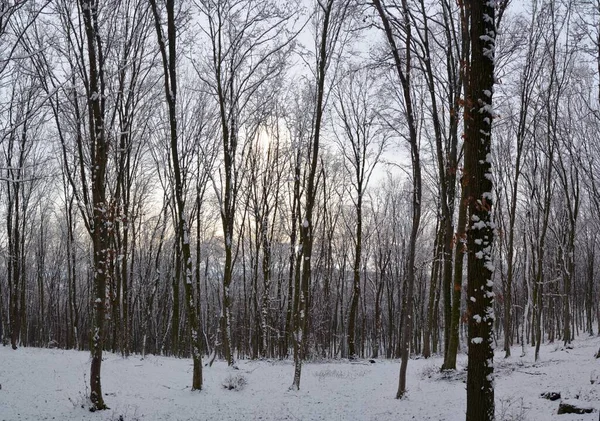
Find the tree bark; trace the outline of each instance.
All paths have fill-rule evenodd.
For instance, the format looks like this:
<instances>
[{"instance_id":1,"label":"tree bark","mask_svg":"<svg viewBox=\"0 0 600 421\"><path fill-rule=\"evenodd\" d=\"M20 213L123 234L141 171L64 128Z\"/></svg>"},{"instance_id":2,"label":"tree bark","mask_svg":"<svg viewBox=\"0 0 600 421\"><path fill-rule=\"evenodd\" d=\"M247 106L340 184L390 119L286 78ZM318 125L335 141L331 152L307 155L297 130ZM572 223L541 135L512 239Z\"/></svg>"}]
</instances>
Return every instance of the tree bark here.
<instances>
[{"instance_id":1,"label":"tree bark","mask_svg":"<svg viewBox=\"0 0 600 421\"><path fill-rule=\"evenodd\" d=\"M492 101L494 82L494 66L496 30L496 3L477 0L466 1L466 7L470 9L470 38L471 54L468 72L465 107L465 163L463 181L468 209L467 257L468 267L468 296L467 303L468 325L467 408L466 421L494 421L493 350L493 338L492 331L495 318L493 307L493 278L492 247L494 236L494 225L492 221L492 199L493 185L492 181L491 134L493 114Z\"/></svg>"}]
</instances>

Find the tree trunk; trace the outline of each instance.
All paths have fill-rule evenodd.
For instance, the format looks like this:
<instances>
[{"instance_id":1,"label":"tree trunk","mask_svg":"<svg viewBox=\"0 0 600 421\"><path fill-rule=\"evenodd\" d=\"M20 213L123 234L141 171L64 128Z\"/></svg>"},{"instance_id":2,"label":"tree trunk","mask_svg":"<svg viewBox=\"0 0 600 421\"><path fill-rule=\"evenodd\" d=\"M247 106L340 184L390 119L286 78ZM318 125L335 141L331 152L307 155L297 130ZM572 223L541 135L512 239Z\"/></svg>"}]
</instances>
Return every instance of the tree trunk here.
<instances>
[{"instance_id":1,"label":"tree trunk","mask_svg":"<svg viewBox=\"0 0 600 421\"><path fill-rule=\"evenodd\" d=\"M451 323L451 330L447 361L444 362L444 369L452 370L456 370L456 362L459 345L459 332L461 320L461 303L463 274L464 256L467 250L466 239L467 209L468 205L464 187L463 185L461 196L461 201L459 205L459 211L456 236L456 244L453 281L452 312Z\"/></svg>"},{"instance_id":2,"label":"tree trunk","mask_svg":"<svg viewBox=\"0 0 600 421\"><path fill-rule=\"evenodd\" d=\"M348 5L341 2L338 16L333 12L339 4L333 0L328 1L317 4L322 14L316 74L316 96L315 100L313 133L309 148L308 167L306 176L304 216L299 228L300 232L301 257L301 274L298 287L299 291L294 293L297 298L294 339L294 360L295 366L294 377L291 389L299 390L300 384L302 362L305 358L307 317L309 295L312 270L312 254L314 238L314 226L313 213L317 196L316 179L320 154L320 142L323 117L325 111L326 91L326 75L344 18ZM296 273L300 270L298 266Z\"/></svg>"},{"instance_id":3,"label":"tree trunk","mask_svg":"<svg viewBox=\"0 0 600 421\"><path fill-rule=\"evenodd\" d=\"M180 295L181 273L182 269L181 265L182 259L181 245L179 241L174 244L174 261L173 259L174 273L171 281L172 299L171 335L171 354L176 357L180 357L180 317L181 313L180 306Z\"/></svg>"},{"instance_id":4,"label":"tree trunk","mask_svg":"<svg viewBox=\"0 0 600 421\"><path fill-rule=\"evenodd\" d=\"M176 47L175 0L166 0L167 24L167 33L165 38L162 30L161 19L156 0L150 0L163 67L165 94L168 106L171 157L175 182L175 202L177 215L176 219L177 233L177 242L181 249L181 260L175 263L184 273L185 302L190 330L193 367L192 390L201 390L203 381L202 376L202 362L201 357L200 336L198 332L198 316L193 295L193 280L192 261L190 243L190 231L185 213L184 182L180 165L178 151L178 135L176 106L177 102Z\"/></svg>"},{"instance_id":5,"label":"tree trunk","mask_svg":"<svg viewBox=\"0 0 600 421\"><path fill-rule=\"evenodd\" d=\"M404 316L402 321L401 356L402 360L400 370L398 390L396 396L397 400L406 394L406 374L409 356L413 322L412 318L413 308L417 238L419 231L421 212L421 169L419 144L412 98L412 88L410 76L411 62L411 24L406 0L402 0L402 12L404 23L405 48L403 52L405 57L401 58L401 53L396 43L396 39L386 11L379 0L372 0L383 25L388 45L394 60L395 70L401 85L406 119L408 125L411 156L413 188L412 197L412 216L411 229L406 262L406 291L404 311Z\"/></svg>"},{"instance_id":6,"label":"tree trunk","mask_svg":"<svg viewBox=\"0 0 600 421\"><path fill-rule=\"evenodd\" d=\"M106 288L109 274L110 248L110 237L107 216L109 212L105 188L108 152L108 143L105 136L104 123L104 84L103 53L99 35L97 31L98 25L98 4L91 0L80 0L87 42L89 73L89 88L88 109L92 156L92 202L93 216L91 230L93 249L94 274L93 279L93 300L94 316L92 330L92 358L90 379L92 410L99 410L108 409L103 399L101 385L101 373L102 355L104 343L104 328L106 297Z\"/></svg>"},{"instance_id":7,"label":"tree trunk","mask_svg":"<svg viewBox=\"0 0 600 421\"><path fill-rule=\"evenodd\" d=\"M593 242L588 251L587 262L587 280L585 301L586 323L586 330L589 336L593 336L593 316L594 290L595 268L595 242Z\"/></svg>"},{"instance_id":8,"label":"tree trunk","mask_svg":"<svg viewBox=\"0 0 600 421\"><path fill-rule=\"evenodd\" d=\"M356 234L355 251L353 269L353 287L348 322L348 356L351 360L356 357L355 338L356 322L359 300L361 291L360 284L360 272L362 249L362 189L359 187L358 196L356 207ZM361 185L360 180L358 185Z\"/></svg>"},{"instance_id":9,"label":"tree trunk","mask_svg":"<svg viewBox=\"0 0 600 421\"><path fill-rule=\"evenodd\" d=\"M469 0L466 5L470 10L470 38L471 54L467 81L465 111L465 138L464 142L465 164L463 182L468 209L467 257L468 269L468 295L467 304L468 326L467 408L466 421L492 421L494 417L493 356L493 338L494 308L492 248L494 236L494 225L492 221L492 195L493 189L491 167L491 132L493 115L492 100L494 81L494 56L496 33L495 17L496 3L477 0Z\"/></svg>"},{"instance_id":10,"label":"tree trunk","mask_svg":"<svg viewBox=\"0 0 600 421\"><path fill-rule=\"evenodd\" d=\"M429 358L431 355L431 340L434 323L434 309L439 269L440 266L439 261L439 257L441 245L441 241L443 232L439 224L439 217L438 219L438 227L436 230L437 234L434 243L434 259L431 272L428 298L427 315L425 322L424 336L423 341L423 354L424 358Z\"/></svg>"}]
</instances>

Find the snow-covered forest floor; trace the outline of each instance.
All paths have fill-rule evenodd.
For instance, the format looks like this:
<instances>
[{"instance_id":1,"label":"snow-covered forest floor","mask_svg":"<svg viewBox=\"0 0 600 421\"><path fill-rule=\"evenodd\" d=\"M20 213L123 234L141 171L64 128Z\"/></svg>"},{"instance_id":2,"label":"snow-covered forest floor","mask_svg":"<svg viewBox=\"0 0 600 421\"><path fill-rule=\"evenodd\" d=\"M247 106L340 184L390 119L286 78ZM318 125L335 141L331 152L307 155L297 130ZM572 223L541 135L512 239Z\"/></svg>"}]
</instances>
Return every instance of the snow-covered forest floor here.
<instances>
[{"instance_id":1,"label":"snow-covered forest floor","mask_svg":"<svg viewBox=\"0 0 600 421\"><path fill-rule=\"evenodd\" d=\"M109 410L91 414L87 409L86 393L89 376L89 353L85 352L27 348L12 351L9 347L0 347L0 421L33 420L317 420L464 420L465 401L466 355L460 355L458 372L450 374L439 373L441 358L410 360L408 377L409 393L406 399L394 400L398 379L399 362L382 360L349 362L345 360L304 364L300 391L288 391L293 375L293 364L289 361L239 361L235 370L220 362L204 369L205 389L200 392L190 392L192 360L149 356L142 360L138 355L123 360L119 355L106 353L103 365L103 389ZM600 410L600 384L590 382L591 377L600 375L600 361L593 358L600 345L600 338L581 337L575 341L573 349L564 349L558 344L542 345L539 363L533 363L533 349L528 349L528 355L522 358L520 348L514 347L513 356L506 360L499 349L496 353L496 412L498 421L598 420L598 413L583 415L557 415L558 401L551 402L539 396L545 392L561 392L563 399L577 399ZM241 378L247 383L239 390L228 390L222 385Z\"/></svg>"}]
</instances>

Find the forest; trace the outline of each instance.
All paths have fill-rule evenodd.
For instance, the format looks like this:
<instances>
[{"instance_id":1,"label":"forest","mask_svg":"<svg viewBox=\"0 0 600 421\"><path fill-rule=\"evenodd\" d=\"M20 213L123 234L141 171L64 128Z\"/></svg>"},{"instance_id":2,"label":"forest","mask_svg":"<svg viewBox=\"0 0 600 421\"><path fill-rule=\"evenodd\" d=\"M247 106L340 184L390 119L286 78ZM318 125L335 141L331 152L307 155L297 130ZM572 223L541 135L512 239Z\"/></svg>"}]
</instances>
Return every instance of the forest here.
<instances>
[{"instance_id":1,"label":"forest","mask_svg":"<svg viewBox=\"0 0 600 421\"><path fill-rule=\"evenodd\" d=\"M492 420L494 415L492 348L501 348L509 358L513 344L538 359L541 344L557 342L569 349L578 336L600 334L600 284L596 270L600 261L600 140L600 0L303 0L0 0L0 341L5 346L87 350L91 351L90 398L93 410L106 408L100 382L103 351L129 355L159 355L193 359L192 391L203 389L203 368L218 360L294 359L292 388L300 389L302 361L381 358L402 360L398 399L406 393L406 365L411 357L443 356L442 370L455 370L459 353L469 352L467 396L474 396L466 420Z\"/></svg>"}]
</instances>

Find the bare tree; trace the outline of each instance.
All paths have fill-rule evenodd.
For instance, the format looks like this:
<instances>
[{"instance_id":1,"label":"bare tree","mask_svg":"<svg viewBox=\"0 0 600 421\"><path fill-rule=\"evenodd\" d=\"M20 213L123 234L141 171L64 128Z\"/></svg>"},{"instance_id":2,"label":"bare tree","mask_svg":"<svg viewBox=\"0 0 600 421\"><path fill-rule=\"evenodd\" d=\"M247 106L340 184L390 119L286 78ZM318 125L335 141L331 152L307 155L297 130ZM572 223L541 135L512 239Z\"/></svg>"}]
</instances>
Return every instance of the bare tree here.
<instances>
[{"instance_id":1,"label":"bare tree","mask_svg":"<svg viewBox=\"0 0 600 421\"><path fill-rule=\"evenodd\" d=\"M161 14L156 0L150 0L154 19L159 49L162 60L165 94L168 108L171 163L175 180L174 193L176 212L177 242L181 252L181 261L175 263L184 270L185 304L190 327L193 367L192 390L201 390L203 384L202 371L201 340L199 332L198 314L196 310L196 303L193 296L193 276L189 224L185 211L184 188L184 181L180 165L177 114L177 34L175 0L166 0L165 7L167 16L166 31L164 31Z\"/></svg>"},{"instance_id":2,"label":"bare tree","mask_svg":"<svg viewBox=\"0 0 600 421\"><path fill-rule=\"evenodd\" d=\"M91 384L90 397L92 404L91 410L103 410L107 408L102 395L101 382L101 368L105 334L104 327L107 282L109 273L110 245L110 239L108 215L108 203L106 193L106 178L109 144L105 130L105 91L104 54L102 40L102 36L99 32L98 13L98 3L93 0L80 0L79 5L83 20L86 39L88 68L86 92L88 100L87 108L89 129L89 145L91 161L91 182L92 194L91 203L87 204L92 210L92 218L89 222L89 232L92 237L94 258L94 292L93 296L94 308L94 322L92 332L92 356L90 380ZM84 179L81 184L86 184ZM77 147L82 148L81 144Z\"/></svg>"},{"instance_id":3,"label":"bare tree","mask_svg":"<svg viewBox=\"0 0 600 421\"><path fill-rule=\"evenodd\" d=\"M340 122L342 133L337 135L337 140L344 159L346 170L351 174L352 200L356 212L354 246L353 282L352 295L348 318L348 354L350 358L356 357L355 336L356 322L361 289L361 273L364 265L363 258L363 208L364 196L372 174L385 147L388 138L381 129L381 123L376 102L378 92L374 77L370 74L368 69L349 69L349 73L336 87L334 107Z\"/></svg>"},{"instance_id":4,"label":"bare tree","mask_svg":"<svg viewBox=\"0 0 600 421\"><path fill-rule=\"evenodd\" d=\"M524 160L526 156L527 149L531 147L533 122L533 117L537 112L536 107L535 88L542 73L540 54L542 32L536 27L535 22L537 16L533 12L531 21L527 22L522 18L516 20L510 30L516 33L522 33L524 24L527 29L523 36L523 57L519 60L514 60L521 70L518 78L505 94L507 99L506 109L509 117L505 127L498 127L498 147L497 158L510 157L514 162L514 166L506 162L498 163L499 202L498 209L505 207L508 214L508 222L502 226L502 231L506 234L500 237L501 249L506 249L506 276L503 270L501 274L503 282L502 287L504 302L504 316L503 321L505 358L510 356L510 347L512 343L513 315L513 301L512 292L516 269L515 264L515 250L516 244L515 233L518 216L519 191ZM525 313L529 312L531 296L529 297ZM516 105L511 99L515 97Z\"/></svg>"},{"instance_id":5,"label":"bare tree","mask_svg":"<svg viewBox=\"0 0 600 421\"><path fill-rule=\"evenodd\" d=\"M117 76L113 83L108 84L111 91L116 93L115 102L110 113L107 123L118 146L113 148L114 174L111 174L111 187L114 204L111 209L113 224L112 237L114 252L112 282L111 286L113 337L113 349L119 348L125 357L129 355L131 343L131 263L130 259L136 246L133 228L139 215L136 198L138 191L136 184L144 152L143 144L140 140L147 132L147 125L143 124L144 115L148 117L150 105L148 99L150 91L147 87L149 73L145 67L155 65L154 59L147 60L148 38L152 31L150 7L142 0L128 0L117 4L117 16L114 32L120 41L113 54L116 58Z\"/></svg>"},{"instance_id":6,"label":"bare tree","mask_svg":"<svg viewBox=\"0 0 600 421\"><path fill-rule=\"evenodd\" d=\"M299 390L300 384L302 363L305 357L306 328L309 293L309 289L312 273L312 262L314 238L314 222L313 218L317 196L317 174L320 156L321 135L326 104L328 97L326 90L328 83L328 77L340 46L344 44L344 33L342 32L348 16L350 6L349 2L334 0L328 0L324 2L317 2L315 9L315 17L317 25L316 45L317 49L314 76L314 103L311 111L312 117L312 124L308 147L307 166L304 181L304 209L300 208L299 185L295 186L297 214L302 220L299 229L301 250L297 259L294 294L294 377L291 389ZM297 168L296 175L300 173Z\"/></svg>"},{"instance_id":7,"label":"bare tree","mask_svg":"<svg viewBox=\"0 0 600 421\"><path fill-rule=\"evenodd\" d=\"M421 171L420 150L417 129L417 120L415 114L413 100L413 88L411 84L412 31L407 1L403 0L398 8L400 15L399 17L390 16L388 8L379 0L372 0L374 5L381 20L389 49L393 59L393 68L398 77L403 99L404 115L408 131L406 138L410 146L413 188L412 197L412 224L406 260L406 291L402 332L402 338L401 355L402 359L399 380L399 385L396 398L402 398L406 393L406 374L409 356L412 331L412 323L413 301L415 278L415 261L417 242L421 217L422 180ZM402 32L398 34L398 28L402 28Z\"/></svg>"},{"instance_id":8,"label":"bare tree","mask_svg":"<svg viewBox=\"0 0 600 421\"><path fill-rule=\"evenodd\" d=\"M32 231L27 227L31 222L32 206L32 193L37 175L36 148L38 134L43 116L38 114L40 89L35 79L27 75L29 69L16 65L13 69L13 87L10 93L10 100L8 104L5 135L0 143L3 161L1 176L5 189L6 205L7 271L9 299L10 339L12 348L16 349L21 342L26 344L27 333L26 306L25 295L28 288L27 283L28 272L27 258L29 251L27 245L31 240Z\"/></svg>"},{"instance_id":9,"label":"bare tree","mask_svg":"<svg viewBox=\"0 0 600 421\"><path fill-rule=\"evenodd\" d=\"M198 60L195 64L198 76L207 84L219 110L219 119L222 143L223 173L219 173L219 180L213 182L220 206L225 254L225 262L222 287L222 303L221 326L223 351L230 366L234 363L231 333L231 289L233 277L236 243L235 235L238 193L242 185L245 158L250 140L256 136L260 123L268 111L268 99L274 92L267 82L278 78L285 70L289 52L293 45L294 34L290 25L294 11L285 9L273 1L264 2L253 0L234 2L226 0L202 0L196 3L208 24L200 29L208 40L208 50L205 64Z\"/></svg>"},{"instance_id":10,"label":"bare tree","mask_svg":"<svg viewBox=\"0 0 600 421\"><path fill-rule=\"evenodd\" d=\"M467 301L468 327L468 346L467 405L466 420L477 421L494 420L494 404L492 331L494 319L493 301L494 293L492 253L494 234L494 223L492 222L493 184L491 150L491 133L494 114L492 106L494 83L496 27L496 2L484 2L473 0L465 4L470 13L470 57L465 95L465 163L463 180L468 208L467 259L468 265L468 297Z\"/></svg>"}]
</instances>

